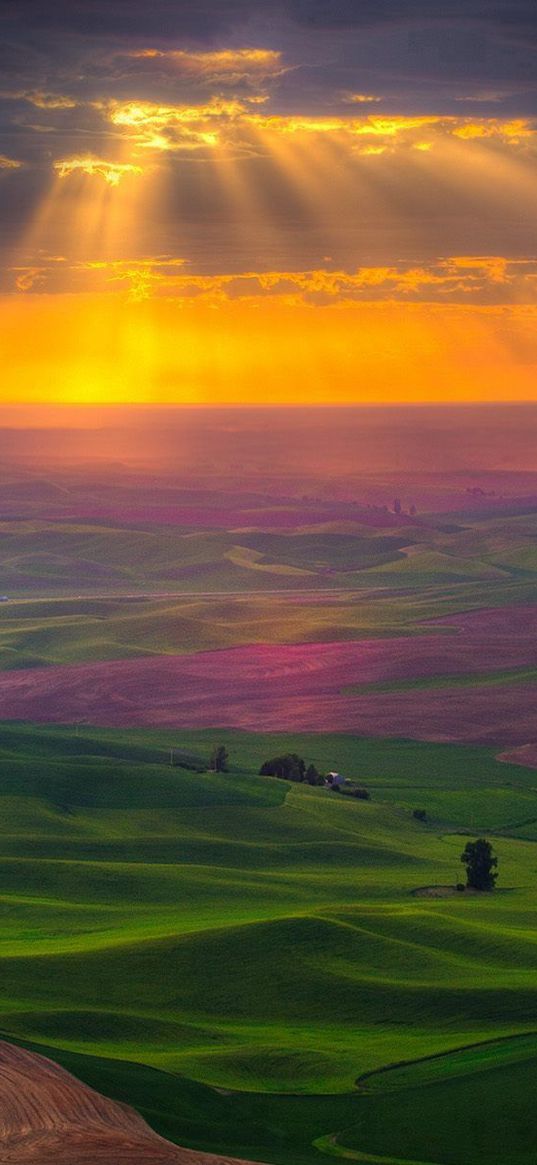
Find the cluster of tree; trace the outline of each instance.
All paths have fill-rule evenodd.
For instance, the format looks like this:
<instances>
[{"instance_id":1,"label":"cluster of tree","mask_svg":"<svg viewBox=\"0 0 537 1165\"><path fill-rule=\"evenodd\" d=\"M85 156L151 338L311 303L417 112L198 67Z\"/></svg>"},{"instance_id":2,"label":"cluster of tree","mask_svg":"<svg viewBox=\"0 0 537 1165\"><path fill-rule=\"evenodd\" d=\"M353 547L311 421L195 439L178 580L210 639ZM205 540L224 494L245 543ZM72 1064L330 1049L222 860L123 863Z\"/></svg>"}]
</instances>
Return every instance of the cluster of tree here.
<instances>
[{"instance_id":1,"label":"cluster of tree","mask_svg":"<svg viewBox=\"0 0 537 1165\"><path fill-rule=\"evenodd\" d=\"M466 887L482 891L493 891L498 876L497 872L498 860L489 841L480 838L467 843L460 859L466 868ZM305 760L296 753L286 753L263 763L259 771L260 775L271 776L298 783L307 783L313 786L323 785L326 779L313 764L306 766ZM216 773L224 773L229 771L229 755L224 745L216 746L211 754L210 769ZM351 784L332 783L332 788L335 792L362 800L370 800L370 794L366 788ZM72 809L68 797L60 795L55 798L56 807L61 811L69 813ZM183 767L187 767L186 757L171 749L171 763ZM426 823L427 814L425 809L414 809L412 815L415 820ZM198 758L188 758L188 768ZM464 883L458 883L456 888L462 891L465 887ZM80 803L84 804L83 797Z\"/></svg>"},{"instance_id":2,"label":"cluster of tree","mask_svg":"<svg viewBox=\"0 0 537 1165\"><path fill-rule=\"evenodd\" d=\"M393 514L400 515L406 513L403 509L401 499L396 497L393 503ZM409 508L408 512L410 516L416 516L417 511L416 507L413 503Z\"/></svg>"},{"instance_id":3,"label":"cluster of tree","mask_svg":"<svg viewBox=\"0 0 537 1165\"><path fill-rule=\"evenodd\" d=\"M296 753L288 753L273 758L263 763L259 771L262 776L271 776L298 783L306 783L312 786L323 786L328 779L320 773L314 764L307 766L305 760ZM366 789L352 784L332 783L331 787L333 791L363 800L370 800L370 794Z\"/></svg>"},{"instance_id":4,"label":"cluster of tree","mask_svg":"<svg viewBox=\"0 0 537 1165\"><path fill-rule=\"evenodd\" d=\"M319 785L323 784L323 778L313 764L306 766L304 759L295 753L288 753L271 759L263 764L260 769L260 775L271 776L300 783L305 782L311 785Z\"/></svg>"}]
</instances>

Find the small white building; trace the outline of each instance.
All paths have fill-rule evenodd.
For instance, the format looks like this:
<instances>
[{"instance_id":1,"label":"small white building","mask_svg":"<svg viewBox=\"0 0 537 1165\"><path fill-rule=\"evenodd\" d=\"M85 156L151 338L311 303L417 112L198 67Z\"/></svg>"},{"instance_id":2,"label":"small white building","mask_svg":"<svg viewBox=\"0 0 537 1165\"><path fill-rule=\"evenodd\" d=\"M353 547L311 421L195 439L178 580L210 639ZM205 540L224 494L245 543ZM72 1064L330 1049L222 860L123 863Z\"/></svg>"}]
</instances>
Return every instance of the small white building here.
<instances>
[{"instance_id":1,"label":"small white building","mask_svg":"<svg viewBox=\"0 0 537 1165\"><path fill-rule=\"evenodd\" d=\"M333 787L336 786L341 786L345 784L345 779L342 775L337 772L329 772L327 776L327 784Z\"/></svg>"}]
</instances>

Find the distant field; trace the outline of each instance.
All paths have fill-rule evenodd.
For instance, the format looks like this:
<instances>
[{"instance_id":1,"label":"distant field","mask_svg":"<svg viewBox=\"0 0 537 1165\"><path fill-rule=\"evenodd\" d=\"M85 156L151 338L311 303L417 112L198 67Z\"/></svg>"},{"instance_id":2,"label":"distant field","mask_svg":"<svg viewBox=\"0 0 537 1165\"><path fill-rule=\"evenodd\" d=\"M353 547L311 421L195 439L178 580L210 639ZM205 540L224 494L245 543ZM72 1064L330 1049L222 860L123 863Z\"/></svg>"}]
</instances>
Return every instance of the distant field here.
<instances>
[{"instance_id":1,"label":"distant field","mask_svg":"<svg viewBox=\"0 0 537 1165\"><path fill-rule=\"evenodd\" d=\"M535 602L537 591L526 583L512 583L493 590L475 586L451 587L438 593L427 589L394 595L389 589L383 591L359 590L349 594L257 594L172 596L162 599L112 596L19 600L0 605L0 665L2 670L70 663L184 653L260 643L336 642L408 634L430 634L429 619L486 606L501 609Z\"/></svg>"},{"instance_id":2,"label":"distant field","mask_svg":"<svg viewBox=\"0 0 537 1165\"><path fill-rule=\"evenodd\" d=\"M5 1037L34 1044L107 1093L138 1106L154 1126L176 1141L285 1165L312 1165L320 1157L312 1142L337 1135L338 1145L384 1159L425 1162L426 1123L405 1118L423 1101L445 1111L434 1162L464 1165L464 1132L473 1113L475 1152L471 1165L499 1165L508 1145L517 1165L531 1165L535 1139L532 1119L520 1122L520 1105L530 1102L537 1048L532 1042L537 1028L534 844L514 837L522 821L537 821L537 797L532 770L497 761L488 748L366 740L348 736L285 737L229 732L68 729L3 724L0 734L2 855L0 859L1 954L0 1027ZM502 878L493 896L414 897L420 886L453 884L460 876L464 832L494 831ZM291 748L323 768L335 767L369 787L370 803L255 775L263 759ZM169 766L171 747L180 764L202 766L221 741L229 748L231 771L222 776ZM450 1156L445 1150L449 1113L460 1109L460 1137ZM415 1065L398 1077L382 1070L400 1060ZM382 1073L363 1082L367 1092L353 1090L356 1078L373 1071ZM411 818L416 805L428 811L425 826ZM493 1056L485 1042L508 1039ZM455 1050L477 1044L482 1051L466 1056ZM425 1068L416 1061L441 1054Z\"/></svg>"},{"instance_id":3,"label":"distant field","mask_svg":"<svg viewBox=\"0 0 537 1165\"><path fill-rule=\"evenodd\" d=\"M90 520L67 521L59 514L43 519L0 521L0 586L12 596L89 593L105 589L115 592L145 590L149 591L262 590L299 580L302 587L351 585L362 572L405 559L401 549L414 541L415 529L393 515L359 516L355 521L349 506L343 514L326 507L316 515L320 533L310 533L312 516L307 507L297 510L283 507L276 509L260 502L256 510L208 509L147 512L140 505L129 513L113 512L104 526ZM343 531L338 530L338 519L344 517ZM272 531L289 528L285 535Z\"/></svg>"},{"instance_id":4,"label":"distant field","mask_svg":"<svg viewBox=\"0 0 537 1165\"><path fill-rule=\"evenodd\" d=\"M501 499L476 512L476 503L453 491L454 514L434 513L435 491L431 490L430 507L417 515L358 500L297 496L281 497L248 489L247 482L220 489L194 489L141 480L137 489L128 485L128 475L105 483L91 477L86 481L67 479L51 490L49 482L0 484L0 591L14 598L102 594L237 591L297 590L372 588L394 591L480 584L492 590L510 582L537 583L535 503L515 502L510 509ZM386 494L383 480L356 484L356 492Z\"/></svg>"},{"instance_id":5,"label":"distant field","mask_svg":"<svg viewBox=\"0 0 537 1165\"><path fill-rule=\"evenodd\" d=\"M501 747L524 744L537 738L537 605L475 611L422 623L422 635L296 645L263 645L189 654L153 656L71 666L25 669L0 674L0 705L4 718L58 722L88 721L93 724L123 726L147 725L240 728L268 731L359 731L366 735L406 736L418 739L490 742Z\"/></svg>"},{"instance_id":6,"label":"distant field","mask_svg":"<svg viewBox=\"0 0 537 1165\"><path fill-rule=\"evenodd\" d=\"M0 486L0 596L0 676L0 715L27 719L88 720L102 724L231 725L253 729L340 730L442 739L496 741L501 747L531 744L537 737L534 633L523 624L528 612L537 610L536 515L530 502L502 497L498 490L470 494L460 479L415 483L421 511L395 513L384 480L357 483L353 501L351 485L334 484L343 497L316 496L311 487L281 496L273 482L197 487L118 472L107 478L59 474L58 480L16 481ZM446 487L451 496L452 513L446 512ZM72 665L88 665L87 670L67 671Z\"/></svg>"}]
</instances>

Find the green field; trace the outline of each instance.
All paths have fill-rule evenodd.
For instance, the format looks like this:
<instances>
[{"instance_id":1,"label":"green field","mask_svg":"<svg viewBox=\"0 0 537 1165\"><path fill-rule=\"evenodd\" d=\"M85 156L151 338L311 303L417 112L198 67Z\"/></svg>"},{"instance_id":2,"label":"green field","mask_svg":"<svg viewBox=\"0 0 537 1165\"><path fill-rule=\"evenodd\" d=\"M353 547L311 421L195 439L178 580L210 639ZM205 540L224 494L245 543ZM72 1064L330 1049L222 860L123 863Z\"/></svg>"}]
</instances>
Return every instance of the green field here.
<instances>
[{"instance_id":1,"label":"green field","mask_svg":"<svg viewBox=\"0 0 537 1165\"><path fill-rule=\"evenodd\" d=\"M359 574L406 562L402 549L416 540L413 528L385 532L350 522L348 532L333 531L310 533L307 527L283 535L262 530L240 531L212 528L210 513L201 528L148 524L140 504L139 520L132 526L122 524L120 517L108 525L40 520L0 521L1 588L11 596L110 592L147 591L265 590L270 588L326 586L346 587L355 584ZM509 577L509 570L493 572L489 567L453 567L448 563L447 574ZM252 513L252 525L259 514ZM216 525L219 511L214 507Z\"/></svg>"},{"instance_id":2,"label":"green field","mask_svg":"<svg viewBox=\"0 0 537 1165\"><path fill-rule=\"evenodd\" d=\"M0 591L11 598L170 593L191 593L282 590L389 588L396 592L414 588L477 584L492 588L513 581L537 581L536 516L531 513L521 515L456 513L446 523L446 515L424 514L416 525L383 515L383 525L375 526L367 512L349 504L343 506L347 520L323 522L323 508L329 516L330 503L319 504L313 526L307 503L294 499L295 526L278 531L278 515L285 517L286 507L271 506L272 529L263 516L271 498L257 499L256 507L239 518L233 507L228 512L207 492L201 510L193 513L189 490L176 490L173 501L180 507L175 524L166 518L165 508L150 520L144 514L143 490L123 516L120 491L104 495L116 499L117 512L101 524L88 518L45 517L38 502L20 504L21 516L0 517ZM236 506L245 506L245 496L237 491ZM83 512L88 499L77 498ZM191 524L180 524L183 511Z\"/></svg>"},{"instance_id":3,"label":"green field","mask_svg":"<svg viewBox=\"0 0 537 1165\"><path fill-rule=\"evenodd\" d=\"M117 516L106 523L43 515L51 504L46 491L18 504L16 514L0 522L0 594L9 600L0 606L0 670L192 652L261 643L291 644L427 633L427 620L479 608L535 603L537 594L536 514L424 514L417 524L405 524L365 525L372 515L346 503L347 520L322 522L323 508L330 512L329 503L319 504L318 525L312 527L309 503L297 498L293 504L305 523L289 530L256 528L271 498L257 498L237 529L234 507L229 510L230 529L216 527L227 519L230 497L206 491L194 496L204 504L200 526L165 525L166 506L161 521L144 518L145 491L128 498L130 513L122 520L122 493L117 486L103 492L106 502L117 502ZM191 490L170 491L175 505L191 508ZM482 684L518 682L515 675L488 677L484 660ZM234 503L248 506L248 495L236 493ZM89 505L85 491L72 505ZM70 500L71 483L60 496Z\"/></svg>"},{"instance_id":4,"label":"green field","mask_svg":"<svg viewBox=\"0 0 537 1165\"><path fill-rule=\"evenodd\" d=\"M367 740L345 736L265 737L238 733L75 730L5 724L0 731L0 864L1 956L0 1026L6 1038L26 1042L60 1060L88 1082L142 1110L155 1127L178 1142L283 1165L312 1165L328 1152L386 1165L401 1161L450 1165L527 1165L534 1160L533 1090L537 1079L537 936L535 932L537 785L533 771L499 762L487 748ZM261 761L290 748L324 768L337 768L370 789L370 802L256 776ZM493 895L415 896L422 887L451 885L461 878L464 833L492 835L500 860L500 881ZM231 771L223 776L199 771L222 736L231 756ZM427 824L412 820L414 807L426 808ZM183 767L168 765L171 747Z\"/></svg>"},{"instance_id":5,"label":"green field","mask_svg":"<svg viewBox=\"0 0 537 1165\"><path fill-rule=\"evenodd\" d=\"M256 643L279 643L330 642L375 637L432 633L426 621L486 606L492 608L536 602L537 576L535 580L504 580L499 584L470 583L422 588L399 594L388 587L383 591L357 590L350 594L300 595L278 595L182 596L154 599L138 597L15 599L1 607L0 632L0 670L4 670L219 649ZM453 633L453 628L444 628L444 634ZM485 671L481 683L489 680Z\"/></svg>"}]
</instances>

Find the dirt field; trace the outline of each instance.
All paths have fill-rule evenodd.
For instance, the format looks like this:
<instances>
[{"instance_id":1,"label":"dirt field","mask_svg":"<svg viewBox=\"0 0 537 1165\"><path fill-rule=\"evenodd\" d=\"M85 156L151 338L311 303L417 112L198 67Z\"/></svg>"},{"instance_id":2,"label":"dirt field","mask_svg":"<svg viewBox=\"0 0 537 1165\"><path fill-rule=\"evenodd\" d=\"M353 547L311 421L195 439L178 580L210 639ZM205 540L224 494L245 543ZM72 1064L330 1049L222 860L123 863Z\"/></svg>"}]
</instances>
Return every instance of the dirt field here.
<instances>
[{"instance_id":1,"label":"dirt field","mask_svg":"<svg viewBox=\"0 0 537 1165\"><path fill-rule=\"evenodd\" d=\"M138 1114L124 1105L116 1104L83 1084L50 1060L5 1043L0 1043L0 1119L1 1159L4 1165L130 1165L233 1165L232 1160L182 1149L158 1137Z\"/></svg>"}]
</instances>

